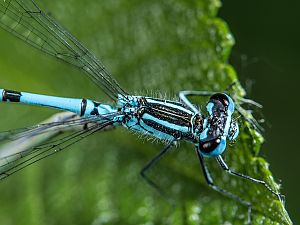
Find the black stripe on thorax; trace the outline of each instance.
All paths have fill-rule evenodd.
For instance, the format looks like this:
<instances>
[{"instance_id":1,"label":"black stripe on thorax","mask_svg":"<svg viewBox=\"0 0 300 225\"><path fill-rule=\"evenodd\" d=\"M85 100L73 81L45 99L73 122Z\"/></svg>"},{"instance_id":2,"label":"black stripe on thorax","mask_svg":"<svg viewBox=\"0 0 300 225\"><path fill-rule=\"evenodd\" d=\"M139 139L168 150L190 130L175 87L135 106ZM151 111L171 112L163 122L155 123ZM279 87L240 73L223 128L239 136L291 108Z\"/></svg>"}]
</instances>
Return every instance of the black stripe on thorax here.
<instances>
[{"instance_id":1,"label":"black stripe on thorax","mask_svg":"<svg viewBox=\"0 0 300 225\"><path fill-rule=\"evenodd\" d=\"M144 113L147 113L152 116L161 120L162 120L181 126L185 126L189 127L191 126L191 122L192 114L190 114L184 111L174 107L167 106L163 104L157 103L151 103L147 102L144 107L142 107Z\"/></svg>"},{"instance_id":2,"label":"black stripe on thorax","mask_svg":"<svg viewBox=\"0 0 300 225\"><path fill-rule=\"evenodd\" d=\"M145 119L143 119L143 122L147 125L158 131L168 134L176 138L180 138L182 136L182 132L177 131L179 130L172 129L168 127L166 127L162 125L151 120Z\"/></svg>"},{"instance_id":3,"label":"black stripe on thorax","mask_svg":"<svg viewBox=\"0 0 300 225\"><path fill-rule=\"evenodd\" d=\"M81 106L80 116L83 116L85 113L87 105L87 100L86 99L82 99Z\"/></svg>"},{"instance_id":4,"label":"black stripe on thorax","mask_svg":"<svg viewBox=\"0 0 300 225\"><path fill-rule=\"evenodd\" d=\"M168 111L159 109L152 107L148 107L144 109L144 113L147 113L152 116L159 119L160 120L166 121L173 124L181 126L185 126L190 127L191 125L191 119L192 115L184 115L180 113L181 112L175 109L172 111Z\"/></svg>"},{"instance_id":5,"label":"black stripe on thorax","mask_svg":"<svg viewBox=\"0 0 300 225\"><path fill-rule=\"evenodd\" d=\"M156 130L169 135L173 136L174 138L187 139L193 140L194 138L192 134L190 133L184 133L175 129L170 128L163 125L152 120L144 119L143 118L143 122L148 126L151 127Z\"/></svg>"}]
</instances>

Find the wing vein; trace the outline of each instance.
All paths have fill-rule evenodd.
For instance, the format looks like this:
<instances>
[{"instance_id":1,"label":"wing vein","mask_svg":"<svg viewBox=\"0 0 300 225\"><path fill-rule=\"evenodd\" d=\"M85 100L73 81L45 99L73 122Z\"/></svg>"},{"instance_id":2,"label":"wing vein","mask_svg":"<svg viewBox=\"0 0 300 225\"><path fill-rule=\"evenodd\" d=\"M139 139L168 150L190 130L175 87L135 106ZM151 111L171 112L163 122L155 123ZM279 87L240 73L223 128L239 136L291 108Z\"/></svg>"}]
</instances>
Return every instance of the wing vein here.
<instances>
[{"instance_id":1,"label":"wing vein","mask_svg":"<svg viewBox=\"0 0 300 225\"><path fill-rule=\"evenodd\" d=\"M127 93L108 72L100 61L71 34L48 15L43 12L33 0L12 0L8 1L3 1L0 5L0 26L24 41L38 49L61 60L73 65L86 72L89 78L107 94L111 98L116 101L118 97L118 94L122 95L126 98Z\"/></svg>"}]
</instances>

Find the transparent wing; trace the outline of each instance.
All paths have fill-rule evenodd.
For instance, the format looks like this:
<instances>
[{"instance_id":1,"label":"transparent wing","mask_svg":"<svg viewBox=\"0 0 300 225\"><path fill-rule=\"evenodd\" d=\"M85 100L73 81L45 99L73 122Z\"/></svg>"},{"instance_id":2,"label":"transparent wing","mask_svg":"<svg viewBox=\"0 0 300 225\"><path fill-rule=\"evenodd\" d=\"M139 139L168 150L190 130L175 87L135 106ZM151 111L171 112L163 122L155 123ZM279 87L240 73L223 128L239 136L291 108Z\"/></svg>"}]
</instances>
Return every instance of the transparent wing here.
<instances>
[{"instance_id":1,"label":"transparent wing","mask_svg":"<svg viewBox=\"0 0 300 225\"><path fill-rule=\"evenodd\" d=\"M100 61L74 37L71 34L58 24L49 16L43 12L33 0L2 0L0 3L0 26L29 44L41 50L46 53L73 65L85 71L91 80L95 82L108 96L114 100L116 100L118 94L127 95L117 82L106 70Z\"/></svg>"},{"instance_id":2,"label":"transparent wing","mask_svg":"<svg viewBox=\"0 0 300 225\"><path fill-rule=\"evenodd\" d=\"M20 129L13 131L0 132L1 142L8 140L11 142L6 143L0 147L0 180L1 180L26 167L45 158L61 151L83 139L99 131L113 128L113 122L112 118L116 115L111 114L99 117L94 116L90 118L83 119L69 113L70 118L64 117L65 120L55 122L45 123L29 128Z\"/></svg>"},{"instance_id":3,"label":"transparent wing","mask_svg":"<svg viewBox=\"0 0 300 225\"><path fill-rule=\"evenodd\" d=\"M74 113L68 112L61 112L63 113L58 113L54 115L45 121L40 124L29 127L10 130L0 132L0 141L14 141L23 138L27 139L44 133L48 133L52 132L53 133L70 131L74 130L83 129L83 126L87 127L89 125L94 123L98 123L105 120L112 120L113 117L116 116L116 113L107 114L100 116L96 115L83 118ZM1 153L0 156L1 158Z\"/></svg>"}]
</instances>

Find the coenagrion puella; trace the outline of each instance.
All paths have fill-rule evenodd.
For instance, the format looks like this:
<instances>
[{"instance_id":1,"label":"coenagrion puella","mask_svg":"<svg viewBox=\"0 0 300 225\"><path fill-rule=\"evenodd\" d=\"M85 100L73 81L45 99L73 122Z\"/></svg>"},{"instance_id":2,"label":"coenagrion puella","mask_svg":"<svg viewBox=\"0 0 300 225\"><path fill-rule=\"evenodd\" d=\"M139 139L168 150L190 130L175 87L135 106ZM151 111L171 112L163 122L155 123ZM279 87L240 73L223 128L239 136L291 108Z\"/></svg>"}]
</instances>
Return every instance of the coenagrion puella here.
<instances>
[{"instance_id":1,"label":"coenagrion puella","mask_svg":"<svg viewBox=\"0 0 300 225\"><path fill-rule=\"evenodd\" d=\"M42 11L33 0L12 0L10 1L2 1L0 5L0 26L12 34L44 52L79 68L112 100L116 104L108 104L83 98L79 99L57 97L10 90L0 89L2 102L10 102L49 107L69 112L65 114L59 114L49 122L28 128L1 133L0 140L12 140L14 147L19 142L20 146L29 139L35 139L35 146L26 149L22 147L11 150L8 144L0 154L0 179L3 179L33 163L58 152L86 137L100 131L107 130L114 127L122 127L140 134L149 136L167 143L165 148L150 161L141 171L142 177L153 187L164 195L157 185L147 177L146 173L163 155L167 153L176 142L185 141L193 144L207 183L215 190L231 198L248 207L248 222L251 222L252 205L238 196L215 185L205 162L205 157L213 157L224 170L231 175L252 181L262 185L281 201L281 195L275 191L265 182L236 172L229 169L222 156L226 148L227 142L235 140L239 132L239 126L233 115L236 110L244 115L242 110L227 93L220 93L201 91L180 91L178 101L173 101L161 98L133 95L124 90L108 72L99 60L74 37L49 16ZM187 97L192 96L209 96L209 100L206 106L207 114L200 111ZM52 142L43 143L44 139L49 139L45 135L51 134L50 136L65 130L72 131L72 134ZM255 128L259 129L259 125L255 120L245 117ZM250 100L240 98L239 101L256 104Z\"/></svg>"}]
</instances>

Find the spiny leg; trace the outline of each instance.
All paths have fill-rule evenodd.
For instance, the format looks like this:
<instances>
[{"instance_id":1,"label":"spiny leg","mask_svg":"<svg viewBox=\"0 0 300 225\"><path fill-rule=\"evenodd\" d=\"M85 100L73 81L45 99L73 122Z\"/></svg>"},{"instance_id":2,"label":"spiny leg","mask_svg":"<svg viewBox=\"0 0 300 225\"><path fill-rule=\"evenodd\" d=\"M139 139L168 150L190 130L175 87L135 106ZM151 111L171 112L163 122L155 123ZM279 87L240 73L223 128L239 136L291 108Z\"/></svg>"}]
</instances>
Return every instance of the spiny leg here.
<instances>
[{"instance_id":1,"label":"spiny leg","mask_svg":"<svg viewBox=\"0 0 300 225\"><path fill-rule=\"evenodd\" d=\"M264 132L264 129L252 115L252 114L249 116L247 116L247 114L246 110L241 107L242 106L236 105L236 109L239 114L252 126L253 130L254 128L257 132L261 133Z\"/></svg>"},{"instance_id":2,"label":"spiny leg","mask_svg":"<svg viewBox=\"0 0 300 225\"><path fill-rule=\"evenodd\" d=\"M160 160L170 149L173 145L174 145L175 141L172 141L166 146L152 159L144 166L140 173L141 175L149 185L155 189L158 193L166 199L173 205L174 205L174 203L170 197L168 197L166 193L152 180L147 176L146 177L146 172Z\"/></svg>"},{"instance_id":3,"label":"spiny leg","mask_svg":"<svg viewBox=\"0 0 300 225\"><path fill-rule=\"evenodd\" d=\"M236 109L239 113L246 121L250 123L250 124L254 129L260 133L261 133L265 130L264 129L258 122L255 118L247 116L246 110L242 108L241 104L242 105L245 104L252 105L256 107L261 109L263 106L257 102L253 100L245 98L238 96L234 96L235 104L238 101L239 104L236 104ZM225 89L225 92L228 92L239 82L235 81Z\"/></svg>"},{"instance_id":4,"label":"spiny leg","mask_svg":"<svg viewBox=\"0 0 300 225\"><path fill-rule=\"evenodd\" d=\"M190 101L185 98L188 96L196 96L207 97L217 93L218 92L204 91L183 91L179 92L179 97L185 104L187 100L189 103ZM251 99L249 99L237 96L237 97L234 98L242 103L240 104L247 104L255 106L259 108L263 108L263 106L259 103ZM228 91L228 87L224 92L227 93Z\"/></svg>"},{"instance_id":5,"label":"spiny leg","mask_svg":"<svg viewBox=\"0 0 300 225\"><path fill-rule=\"evenodd\" d=\"M240 101L243 104L248 104L253 105L259 108L262 108L262 105L257 102L253 100L237 96L236 99ZM225 90L224 92L226 93L233 89L234 86L238 84L238 83L239 82L235 81L229 85Z\"/></svg>"},{"instance_id":6,"label":"spiny leg","mask_svg":"<svg viewBox=\"0 0 300 225\"><path fill-rule=\"evenodd\" d=\"M229 168L223 159L222 156L217 156L217 158L216 158L219 164L225 171L231 175L238 177L240 177L244 179L249 180L251 181L262 185L279 199L280 202L284 204L284 198L281 194L274 191L265 181L257 179L254 178L240 173L238 173L229 169Z\"/></svg>"},{"instance_id":7,"label":"spiny leg","mask_svg":"<svg viewBox=\"0 0 300 225\"><path fill-rule=\"evenodd\" d=\"M196 153L200 162L201 167L206 181L207 183L211 188L227 197L228 197L234 200L247 207L248 209L248 216L247 220L248 224L251 224L252 222L252 204L249 202L244 200L238 196L230 192L215 185L212 178L210 174L207 166L205 161L203 157L199 152L197 148L196 149Z\"/></svg>"},{"instance_id":8,"label":"spiny leg","mask_svg":"<svg viewBox=\"0 0 300 225\"><path fill-rule=\"evenodd\" d=\"M199 110L186 98L189 96L201 96L205 97L210 96L214 94L216 94L216 92L204 91L180 91L179 94L179 99L187 106L196 113L199 113Z\"/></svg>"},{"instance_id":9,"label":"spiny leg","mask_svg":"<svg viewBox=\"0 0 300 225\"><path fill-rule=\"evenodd\" d=\"M252 105L258 108L263 108L263 106L259 103L251 99L249 99L237 96L236 99L242 103L240 104L247 104Z\"/></svg>"},{"instance_id":10,"label":"spiny leg","mask_svg":"<svg viewBox=\"0 0 300 225\"><path fill-rule=\"evenodd\" d=\"M179 98L185 103L191 104L190 103L190 101L185 97L192 96L197 96L208 97L213 95L219 92L211 91L194 91L186 90L184 91L180 91L179 94ZM252 100L249 99L239 98L246 101L243 102L256 105L259 107L261 107L261 105L257 103ZM236 82L234 82L228 86L225 90L224 92L226 93L229 92L230 88L231 90L233 86L236 85Z\"/></svg>"}]
</instances>

